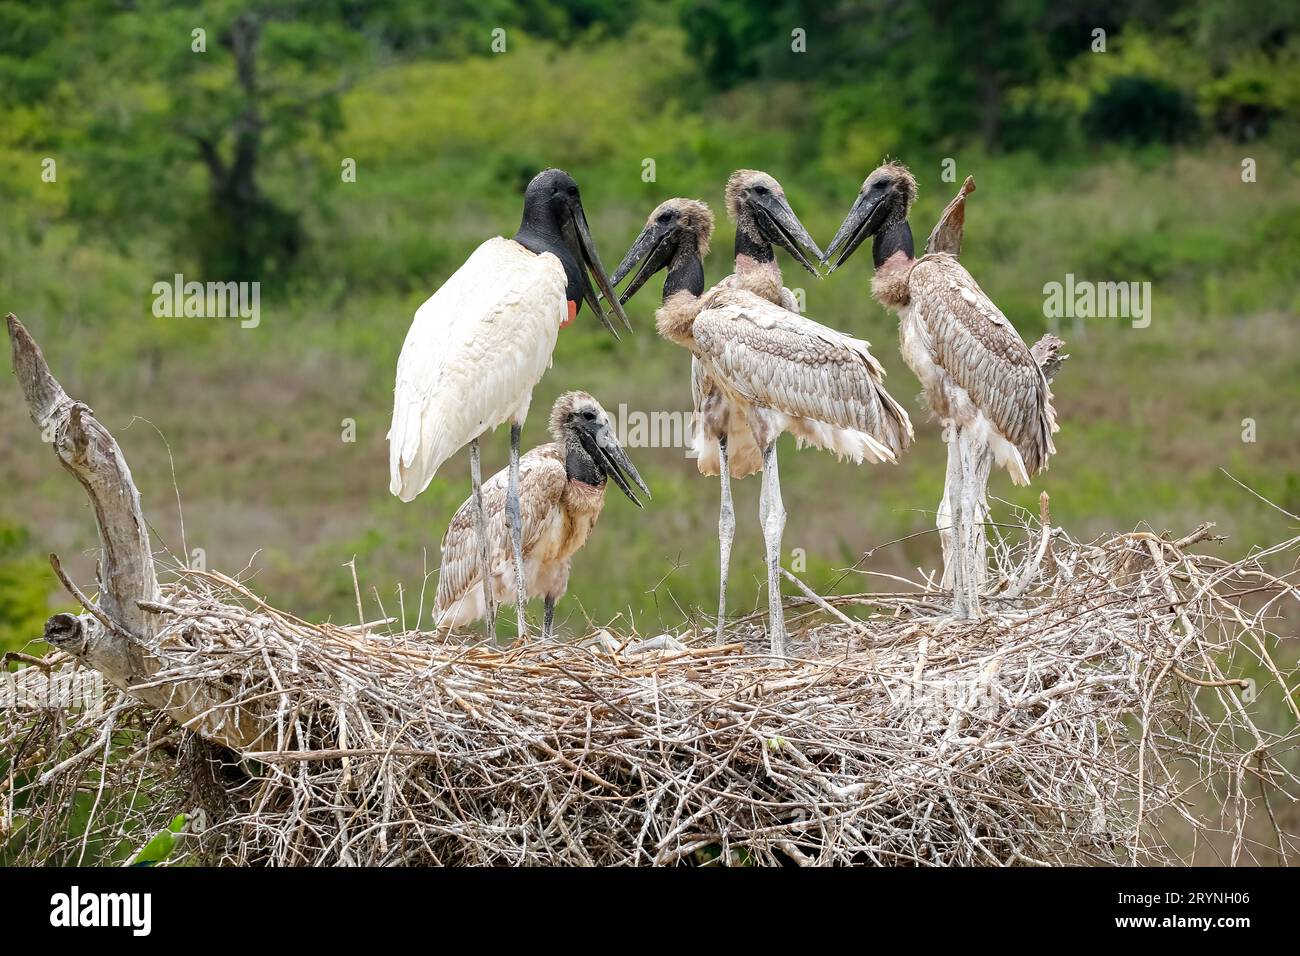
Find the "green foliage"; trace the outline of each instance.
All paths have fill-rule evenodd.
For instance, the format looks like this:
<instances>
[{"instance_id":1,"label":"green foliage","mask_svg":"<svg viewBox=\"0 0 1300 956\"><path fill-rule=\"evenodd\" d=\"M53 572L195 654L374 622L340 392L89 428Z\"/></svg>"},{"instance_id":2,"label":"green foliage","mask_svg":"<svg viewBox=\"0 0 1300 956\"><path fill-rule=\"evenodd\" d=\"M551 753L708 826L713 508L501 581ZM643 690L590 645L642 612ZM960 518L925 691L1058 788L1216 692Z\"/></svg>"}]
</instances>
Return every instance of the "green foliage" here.
<instances>
[{"instance_id":1,"label":"green foliage","mask_svg":"<svg viewBox=\"0 0 1300 956\"><path fill-rule=\"evenodd\" d=\"M1178 88L1145 76L1133 75L1116 78L1093 97L1082 118L1083 131L1095 142L1118 141L1141 145L1157 142L1171 144L1189 141L1199 131L1199 118L1192 98Z\"/></svg>"},{"instance_id":2,"label":"green foliage","mask_svg":"<svg viewBox=\"0 0 1300 956\"><path fill-rule=\"evenodd\" d=\"M21 527L0 521L0 653L11 651L39 654L44 645L40 640L44 623L51 612L49 606L49 586L51 579L49 565L34 554L27 531Z\"/></svg>"}]
</instances>

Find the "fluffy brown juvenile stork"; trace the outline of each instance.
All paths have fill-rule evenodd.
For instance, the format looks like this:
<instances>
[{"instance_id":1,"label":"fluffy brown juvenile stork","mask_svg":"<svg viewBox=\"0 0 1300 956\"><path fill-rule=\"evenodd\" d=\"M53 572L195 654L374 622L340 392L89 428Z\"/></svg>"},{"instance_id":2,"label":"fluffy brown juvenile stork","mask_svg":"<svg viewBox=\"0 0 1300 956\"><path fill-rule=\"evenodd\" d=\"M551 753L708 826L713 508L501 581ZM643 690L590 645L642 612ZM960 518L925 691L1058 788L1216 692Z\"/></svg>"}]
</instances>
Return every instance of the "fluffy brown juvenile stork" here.
<instances>
[{"instance_id":1,"label":"fluffy brown juvenile stork","mask_svg":"<svg viewBox=\"0 0 1300 956\"><path fill-rule=\"evenodd\" d=\"M780 588L781 536L787 516L781 498L776 451L776 440L786 431L812 441L812 428L852 433L861 450L856 459L894 462L911 441L912 428L905 411L883 388L884 371L869 351L869 343L828 328L742 287L743 282L723 282L706 292L703 265L714 223L710 209L702 202L677 197L658 206L612 277L615 284L640 265L621 297L625 303L655 272L666 270L662 305L655 317L660 335L692 352L699 370L696 381L707 380L717 401L696 399L706 421L702 427L720 436L720 474L730 474L725 448L741 437L760 451L763 485L759 504L768 566L769 634L773 656L786 655L786 637ZM725 521L719 521L724 538L723 580L717 636L721 641L725 611L725 576L729 545ZM818 445L836 450L835 440L826 436ZM731 499L724 489L724 519Z\"/></svg>"},{"instance_id":2,"label":"fluffy brown juvenile stork","mask_svg":"<svg viewBox=\"0 0 1300 956\"><path fill-rule=\"evenodd\" d=\"M607 413L591 395L577 390L560 396L553 407L550 419L551 442L532 449L518 459L518 487L524 583L516 590L511 536L507 521L508 468L500 471L482 484L481 496L486 514L490 589L485 593L473 497L465 501L454 515L442 542L442 560L436 602L437 626L450 629L472 623L488 613L487 595L504 604L521 591L530 599L539 596L545 599L543 638L551 637L555 602L566 592L572 556L584 546L603 508L607 481L610 477L636 506L642 507L628 480L649 496L649 490L615 436Z\"/></svg>"},{"instance_id":3,"label":"fluffy brown juvenile stork","mask_svg":"<svg viewBox=\"0 0 1300 956\"><path fill-rule=\"evenodd\" d=\"M944 575L954 588L954 609L960 617L978 616L986 566L984 551L985 490L993 463L1006 469L1016 484L1027 485L1033 475L1045 469L1055 450L1052 435L1058 430L1050 387L1039 361L1009 322L952 253L939 251L916 259L907 216L917 192L916 180L904 165L891 161L869 174L822 260L827 262L840 251L831 271L843 264L867 237L873 237L873 297L900 315L900 339L903 358L922 383L929 407L942 424L949 451L945 495L938 512L941 532L948 525L954 559ZM965 187L956 202L964 203ZM959 245L961 222L956 224Z\"/></svg>"}]
</instances>

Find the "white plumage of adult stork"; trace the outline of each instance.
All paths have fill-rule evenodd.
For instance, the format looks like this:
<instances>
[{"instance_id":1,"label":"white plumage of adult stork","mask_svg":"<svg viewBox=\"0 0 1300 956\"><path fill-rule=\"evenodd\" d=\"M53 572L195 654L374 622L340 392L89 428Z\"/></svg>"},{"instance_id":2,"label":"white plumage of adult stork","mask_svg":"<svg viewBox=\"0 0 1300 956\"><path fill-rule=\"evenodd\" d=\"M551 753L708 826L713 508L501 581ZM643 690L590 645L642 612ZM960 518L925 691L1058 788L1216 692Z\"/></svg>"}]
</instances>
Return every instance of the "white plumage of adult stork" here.
<instances>
[{"instance_id":1,"label":"white plumage of adult stork","mask_svg":"<svg viewBox=\"0 0 1300 956\"><path fill-rule=\"evenodd\" d=\"M980 591L986 574L983 528L987 510L985 491L993 463L1006 468L1014 483L1027 486L1032 476L1046 468L1055 448L1052 436L1058 430L1050 386L1038 361L1007 319L952 253L938 252L916 259L907 216L917 192L915 179L903 164L889 162L870 173L826 253L825 262L842 249L831 271L843 264L868 235L873 237L873 297L900 315L900 339L903 358L922 383L930 409L943 425L948 446L948 471L937 524L951 536L953 560L945 571L945 581L954 587L954 611L963 618L980 614Z\"/></svg>"},{"instance_id":2,"label":"white plumage of adult stork","mask_svg":"<svg viewBox=\"0 0 1300 956\"><path fill-rule=\"evenodd\" d=\"M690 350L725 400L702 413L728 416L712 425L729 437L740 415L761 455L763 482L759 511L766 547L769 601L769 635L773 656L784 657L787 651L780 583L781 536L787 516L781 498L776 450L777 438L787 430L799 436L808 422L858 433L872 460L893 462L911 441L912 428L906 412L883 388L884 371L869 351L869 343L828 328L742 288L723 283L704 294L703 261L715 221L706 203L677 197L659 205L615 272L616 281L640 265L622 296L625 303L656 271L667 269L656 325L661 336ZM725 476L729 471L724 458L719 472Z\"/></svg>"},{"instance_id":3,"label":"white plumage of adult stork","mask_svg":"<svg viewBox=\"0 0 1300 956\"><path fill-rule=\"evenodd\" d=\"M585 300L610 332L618 334L600 306L588 277L588 270L615 313L630 328L595 249L575 181L563 170L547 169L532 179L525 192L521 226L512 239L490 238L416 312L397 365L393 418L390 430L390 492L409 502L427 487L441 465L467 442L471 447L471 474L480 545L481 574L490 575L486 517L483 511L478 440L483 433L508 421L511 425L511 450L505 514L511 528L519 634L526 635L522 539L518 495L520 435L534 388L549 366L559 330L573 320ZM495 616L490 593L486 610L489 633L495 642Z\"/></svg>"},{"instance_id":4,"label":"white plumage of adult stork","mask_svg":"<svg viewBox=\"0 0 1300 956\"><path fill-rule=\"evenodd\" d=\"M520 521L526 597L544 597L543 639L551 637L555 603L567 590L571 558L585 544L603 508L607 479L611 477L632 502L642 507L628 483L629 479L649 496L649 490L616 439L607 413L591 395L577 390L560 396L550 415L551 442L532 449L519 460ZM467 499L454 514L442 542L442 559L436 602L436 625L450 629L484 618L491 600L508 601L513 577L512 546L507 536L506 502L509 480L508 469L501 470L482 485L482 499L487 521L489 550L487 589L479 555L474 498Z\"/></svg>"}]
</instances>

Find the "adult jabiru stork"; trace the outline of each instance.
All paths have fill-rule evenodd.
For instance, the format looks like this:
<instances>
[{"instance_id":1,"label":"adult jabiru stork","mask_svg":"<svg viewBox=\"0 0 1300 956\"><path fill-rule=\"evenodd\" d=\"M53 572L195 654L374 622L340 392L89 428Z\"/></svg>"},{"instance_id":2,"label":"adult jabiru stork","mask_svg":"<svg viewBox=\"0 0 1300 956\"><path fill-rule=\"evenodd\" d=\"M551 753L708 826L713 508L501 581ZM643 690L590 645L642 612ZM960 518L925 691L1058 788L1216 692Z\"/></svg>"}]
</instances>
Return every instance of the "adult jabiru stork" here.
<instances>
[{"instance_id":1,"label":"adult jabiru stork","mask_svg":"<svg viewBox=\"0 0 1300 956\"><path fill-rule=\"evenodd\" d=\"M550 415L551 442L532 449L520 458L518 483L526 597L544 597L543 639L551 637L555 604L567 589L572 556L585 544L603 508L607 479L611 478L635 505L643 507L629 484L629 480L649 496L649 490L615 436L608 414L590 394L574 390L559 397ZM474 499L467 499L453 516L442 543L442 558L436 602L437 626L451 628L468 624L485 616L490 601L509 600L513 549L507 538L506 501L510 478L505 468L482 485L482 501L487 517L490 573L484 577L478 548L477 515Z\"/></svg>"},{"instance_id":2,"label":"adult jabiru stork","mask_svg":"<svg viewBox=\"0 0 1300 956\"><path fill-rule=\"evenodd\" d=\"M705 203L677 197L657 207L614 274L617 281L639 266L623 293L624 303L657 271L668 270L663 287L663 304L656 314L657 329L663 337L691 351L703 372L725 400L704 413L719 416L715 426L725 438L741 427L751 431L748 439L760 450L763 481L759 510L766 545L769 603L769 636L773 656L783 657L788 653L780 586L781 537L786 516L780 493L776 441L784 431L836 451L835 441L817 430L849 432L862 458L893 463L910 442L913 430L905 410L883 388L884 371L869 351L869 343L844 335L742 288L722 283L705 293L702 262L713 230L713 215ZM729 473L724 457L720 473Z\"/></svg>"},{"instance_id":3,"label":"adult jabiru stork","mask_svg":"<svg viewBox=\"0 0 1300 956\"><path fill-rule=\"evenodd\" d=\"M526 187L521 224L512 239L490 238L417 310L398 361L390 442L390 492L408 502L426 488L442 463L467 443L471 449L471 475L479 542L480 572L485 579L491 574L487 521L483 508L479 446L480 435L508 421L511 426L511 448L505 514L511 530L519 635L527 634L519 495L519 440L533 389L550 365L559 330L574 319L584 301L617 339L617 331L601 308L587 272L625 325L631 326L614 294L590 233L576 182L561 169L546 169ZM490 592L486 612L489 633L495 643L495 615Z\"/></svg>"},{"instance_id":4,"label":"adult jabiru stork","mask_svg":"<svg viewBox=\"0 0 1300 956\"><path fill-rule=\"evenodd\" d=\"M1058 430L1050 386L1039 359L953 254L939 251L916 258L907 217L917 191L915 179L904 165L891 161L871 172L826 252L823 263L840 253L830 272L842 265L867 237L873 237L873 296L883 305L899 314L901 350L905 361L921 381L929 408L943 425L948 448L948 472L939 514L940 529L949 524L954 560L944 578L954 586L954 611L961 617L979 616L981 588L987 572L984 552L985 491L993 462L1006 469L1016 484L1027 485L1033 475L1045 469L1055 450L1052 435Z\"/></svg>"}]
</instances>

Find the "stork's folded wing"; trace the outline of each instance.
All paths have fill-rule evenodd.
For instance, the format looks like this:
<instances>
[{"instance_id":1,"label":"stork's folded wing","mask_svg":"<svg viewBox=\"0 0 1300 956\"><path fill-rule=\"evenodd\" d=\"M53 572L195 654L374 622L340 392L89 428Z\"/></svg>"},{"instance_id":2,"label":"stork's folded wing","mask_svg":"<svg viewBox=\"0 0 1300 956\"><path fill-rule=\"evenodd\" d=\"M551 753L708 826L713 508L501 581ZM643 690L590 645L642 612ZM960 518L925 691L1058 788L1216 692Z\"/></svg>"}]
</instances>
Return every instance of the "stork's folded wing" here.
<instances>
[{"instance_id":1,"label":"stork's folded wing","mask_svg":"<svg viewBox=\"0 0 1300 956\"><path fill-rule=\"evenodd\" d=\"M559 512L559 505L567 479L562 458L554 446L548 445L530 451L520 458L520 500L523 554L528 555L549 521ZM442 541L442 557L437 593L437 607L447 608L481 581L481 563L475 511L472 497L462 504L453 517ZM505 507L509 471L503 468L482 484L482 494L488 530L489 564L494 569L509 569L514 557L506 522Z\"/></svg>"},{"instance_id":2,"label":"stork's folded wing","mask_svg":"<svg viewBox=\"0 0 1300 956\"><path fill-rule=\"evenodd\" d=\"M531 391L548 368L560 325L567 317L566 278L559 260L549 253L536 255L512 240L496 238L483 243L457 272L417 310L398 362L390 443L390 491L407 502L423 491L444 461L468 442L526 409Z\"/></svg>"},{"instance_id":3,"label":"stork's folded wing","mask_svg":"<svg viewBox=\"0 0 1300 956\"><path fill-rule=\"evenodd\" d=\"M909 281L913 309L918 311L928 333L931 358L961 386L1007 441L1018 448L1029 477L1044 467L1055 449L1050 435L1057 430L1050 389L1036 360L1009 320L1002 314L966 270L953 257L941 255L923 258L912 270Z\"/></svg>"},{"instance_id":4,"label":"stork's folded wing","mask_svg":"<svg viewBox=\"0 0 1300 956\"><path fill-rule=\"evenodd\" d=\"M865 432L897 454L907 447L913 432L906 412L883 388L884 370L870 352L868 342L849 337L746 292L734 292L716 298L714 306L703 310L695 320L693 334L702 357L747 400L759 406L838 427Z\"/></svg>"}]
</instances>

